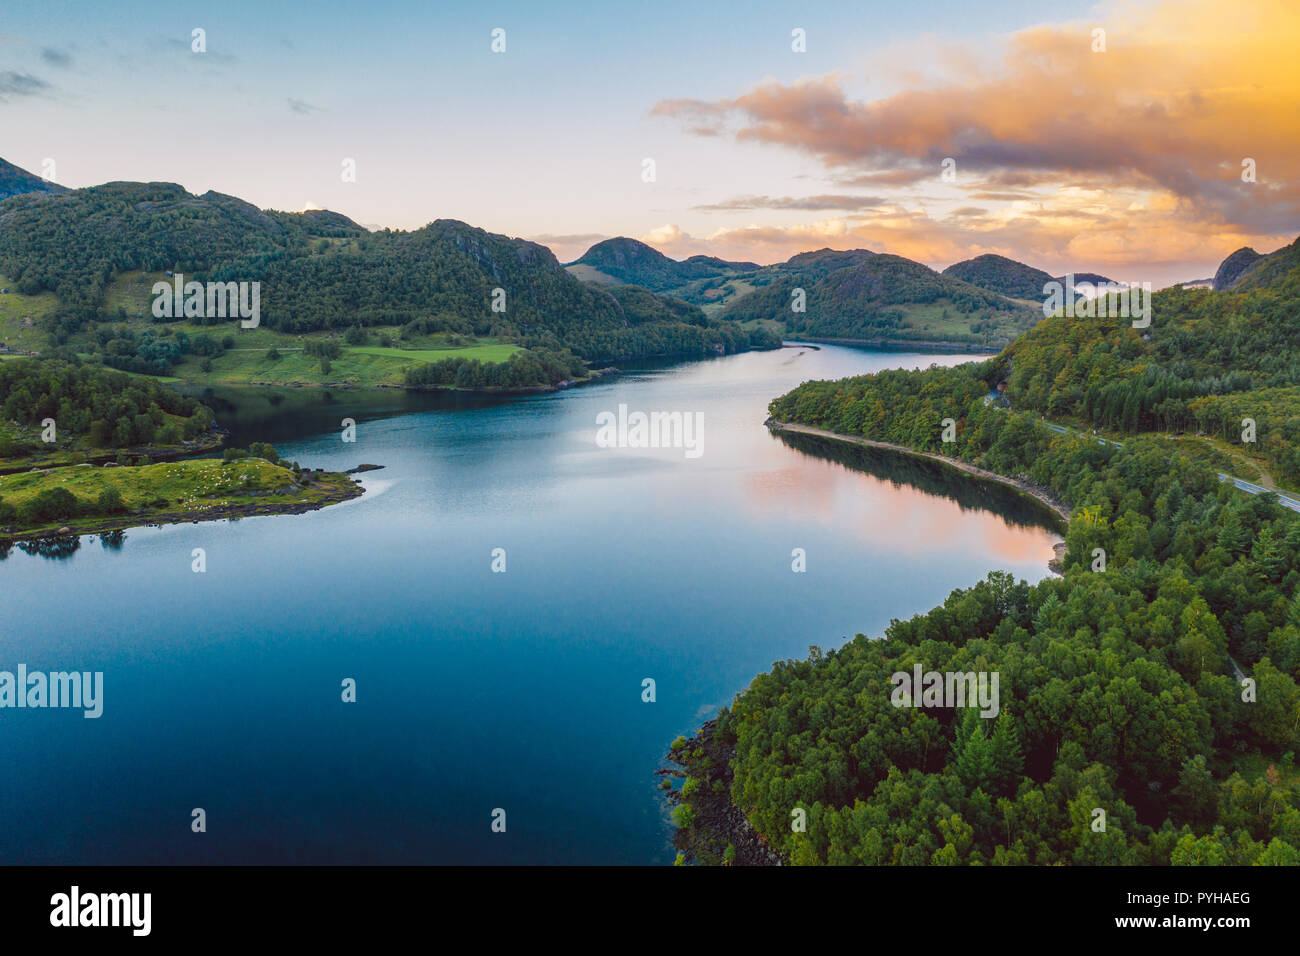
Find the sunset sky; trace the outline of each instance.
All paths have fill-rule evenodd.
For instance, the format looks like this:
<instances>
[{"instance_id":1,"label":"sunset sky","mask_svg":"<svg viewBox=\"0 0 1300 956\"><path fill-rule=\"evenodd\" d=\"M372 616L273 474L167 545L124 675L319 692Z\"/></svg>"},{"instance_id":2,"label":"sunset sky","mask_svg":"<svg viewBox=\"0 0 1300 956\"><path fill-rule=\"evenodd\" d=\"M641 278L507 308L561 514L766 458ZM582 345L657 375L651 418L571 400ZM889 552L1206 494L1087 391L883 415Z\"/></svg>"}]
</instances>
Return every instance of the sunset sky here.
<instances>
[{"instance_id":1,"label":"sunset sky","mask_svg":"<svg viewBox=\"0 0 1300 956\"><path fill-rule=\"evenodd\" d=\"M865 248L912 257L937 268L990 251L1052 271L1085 270L1158 285L1210 275L1222 257L1244 244L1269 252L1300 234L1300 5L1293 0L1140 2L882 3L402 3L73 3L49 1L7 7L0 22L0 157L37 173L53 158L58 181L73 188L114 180L163 180L237 195L266 208L333 208L370 227L414 228L443 217L546 243L566 262L603 237L633 235L676 257L700 253L770 263L813 248ZM191 52L191 30L206 30L207 53ZM356 183L340 179L344 158L356 159ZM496 27L506 30L506 52L490 50ZM806 53L791 50L794 29L806 30ZM1242 182L1242 162L1255 160L1256 182ZM944 159L955 159L955 181L941 178ZM655 160L655 182L641 178L645 158ZM1105 52L1093 52L1096 28L1105 30Z\"/></svg>"}]
</instances>

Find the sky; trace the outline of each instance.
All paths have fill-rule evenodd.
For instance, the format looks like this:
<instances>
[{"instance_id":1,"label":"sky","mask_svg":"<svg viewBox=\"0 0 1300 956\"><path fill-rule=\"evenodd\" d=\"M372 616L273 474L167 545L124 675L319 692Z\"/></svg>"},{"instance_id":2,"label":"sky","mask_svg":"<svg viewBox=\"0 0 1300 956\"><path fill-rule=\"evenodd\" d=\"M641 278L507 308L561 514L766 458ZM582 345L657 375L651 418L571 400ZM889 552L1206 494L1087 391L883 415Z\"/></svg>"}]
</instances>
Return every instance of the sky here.
<instances>
[{"instance_id":1,"label":"sky","mask_svg":"<svg viewBox=\"0 0 1300 956\"><path fill-rule=\"evenodd\" d=\"M1270 252L1300 235L1300 3L1290 0L1135 2L743 2L473 3L403 2L78 2L7 0L0 21L0 158L74 188L118 180L177 182L195 194L215 189L272 209L333 208L372 228L412 229L443 217L544 243L567 262L604 237L636 237L677 258L700 253L766 264L817 248L864 248L907 256L937 268L984 253L1004 254L1055 274L1086 270L1157 286L1211 275L1223 257L1243 245ZM504 50L493 50L493 30L503 30Z\"/></svg>"}]
</instances>

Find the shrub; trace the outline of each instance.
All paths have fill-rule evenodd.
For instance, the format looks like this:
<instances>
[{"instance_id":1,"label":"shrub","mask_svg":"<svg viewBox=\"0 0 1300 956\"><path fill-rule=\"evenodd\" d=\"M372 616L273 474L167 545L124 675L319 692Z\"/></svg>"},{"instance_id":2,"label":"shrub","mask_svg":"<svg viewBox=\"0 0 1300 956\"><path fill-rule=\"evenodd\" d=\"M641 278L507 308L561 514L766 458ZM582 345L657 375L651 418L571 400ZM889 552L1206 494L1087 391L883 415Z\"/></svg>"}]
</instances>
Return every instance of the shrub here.
<instances>
[{"instance_id":1,"label":"shrub","mask_svg":"<svg viewBox=\"0 0 1300 956\"><path fill-rule=\"evenodd\" d=\"M24 523L37 524L76 516L81 510L81 503L71 492L64 488L50 488L42 491L23 505L22 512Z\"/></svg>"},{"instance_id":2,"label":"shrub","mask_svg":"<svg viewBox=\"0 0 1300 956\"><path fill-rule=\"evenodd\" d=\"M101 491L97 500L97 506L99 511L106 514L116 514L125 510L125 504L118 487L109 485Z\"/></svg>"},{"instance_id":3,"label":"shrub","mask_svg":"<svg viewBox=\"0 0 1300 956\"><path fill-rule=\"evenodd\" d=\"M254 457L263 459L273 464L281 464L281 460L276 450L272 444L264 442L255 442L250 445L249 453Z\"/></svg>"}]
</instances>

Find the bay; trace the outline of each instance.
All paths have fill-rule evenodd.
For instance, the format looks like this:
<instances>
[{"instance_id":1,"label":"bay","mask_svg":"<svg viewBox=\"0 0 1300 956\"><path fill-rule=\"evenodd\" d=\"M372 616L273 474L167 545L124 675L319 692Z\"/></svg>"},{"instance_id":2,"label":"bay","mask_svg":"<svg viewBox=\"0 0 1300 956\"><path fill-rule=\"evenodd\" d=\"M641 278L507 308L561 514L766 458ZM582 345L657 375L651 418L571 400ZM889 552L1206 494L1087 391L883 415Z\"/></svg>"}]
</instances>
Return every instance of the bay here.
<instances>
[{"instance_id":1,"label":"bay","mask_svg":"<svg viewBox=\"0 0 1300 956\"><path fill-rule=\"evenodd\" d=\"M1048 515L1018 495L915 459L767 432L767 401L807 379L969 361L971 356L880 352L821 345L638 370L586 387L514 400L445 394L228 391L207 396L239 445L270 439L284 457L335 470L373 462L362 498L307 514L129 530L119 543L86 536L72 554L51 558L14 549L0 564L0 667L104 672L104 716L88 721L77 711L0 709L0 863L496 863L652 864L672 862L671 825L653 773L674 736L692 731L776 660L805 657L811 644L829 648L931 607L996 568L1038 581L1058 540ZM692 459L680 448L601 448L595 441L598 414L629 409L701 414L702 454ZM191 832L191 809L206 810L207 832ZM357 421L356 443L340 441L342 419ZM205 549L207 572L191 572L192 549ZM343 679L356 680L357 702L341 701ZM491 831L494 809L506 810L506 833ZM806 552L807 572L791 571L794 548ZM491 571L496 548L505 549L506 573ZM644 679L655 681L655 702L642 702Z\"/></svg>"}]
</instances>

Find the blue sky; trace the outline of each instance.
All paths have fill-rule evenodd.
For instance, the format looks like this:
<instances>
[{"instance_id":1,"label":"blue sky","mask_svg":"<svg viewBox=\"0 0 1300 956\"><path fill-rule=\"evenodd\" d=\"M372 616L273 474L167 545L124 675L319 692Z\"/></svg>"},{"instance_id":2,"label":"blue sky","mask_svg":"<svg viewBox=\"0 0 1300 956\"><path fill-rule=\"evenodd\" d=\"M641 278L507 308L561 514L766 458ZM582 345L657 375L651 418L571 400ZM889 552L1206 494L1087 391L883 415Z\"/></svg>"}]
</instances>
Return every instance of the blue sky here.
<instances>
[{"instance_id":1,"label":"blue sky","mask_svg":"<svg viewBox=\"0 0 1300 956\"><path fill-rule=\"evenodd\" d=\"M902 238L897 224L923 211L926 226L972 204L965 196L944 188L856 189L843 185L856 167L788 139L774 144L732 135L701 135L680 117L653 111L664 101L726 102L770 83L784 90L830 77L848 104L874 103L914 90L937 90L1007 68L1007 39L1038 25L1081 29L1116 15L1085 3L687 3L341 3L71 3L55 1L9 9L0 23L0 156L33 171L53 157L59 182L76 187L117 179L174 181L197 193L212 189L241 196L265 208L334 208L367 225L412 228L436 218L458 218L495 231L543 239L565 260L603 235L650 237L670 254L711 251L768 262L816 245L865 246L942 259L965 244ZM743 198L829 195L870 195L898 205L877 231L850 215L842 226L810 209L783 208L699 209ZM490 52L491 29L506 29L506 53ZM206 30L207 53L190 52L191 30ZM807 53L791 52L791 30L807 31ZM357 160L356 183L340 181L344 157ZM641 181L645 157L656 160L656 182ZM880 161L864 157L861 168L880 170ZM1022 251L1042 256L1049 242Z\"/></svg>"}]
</instances>

